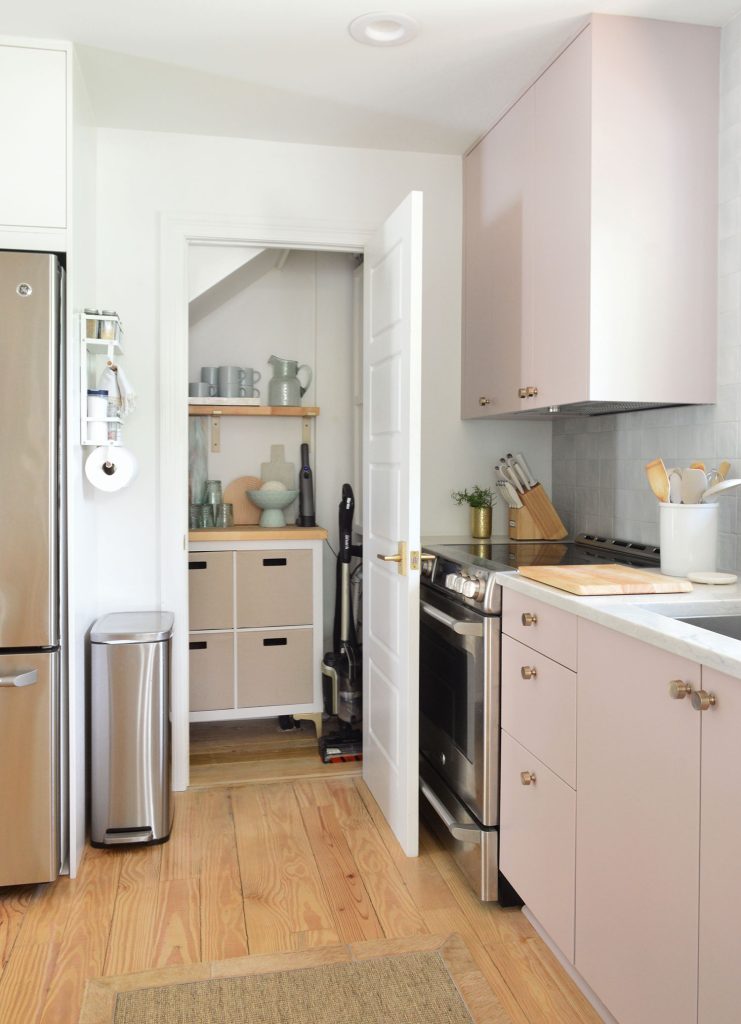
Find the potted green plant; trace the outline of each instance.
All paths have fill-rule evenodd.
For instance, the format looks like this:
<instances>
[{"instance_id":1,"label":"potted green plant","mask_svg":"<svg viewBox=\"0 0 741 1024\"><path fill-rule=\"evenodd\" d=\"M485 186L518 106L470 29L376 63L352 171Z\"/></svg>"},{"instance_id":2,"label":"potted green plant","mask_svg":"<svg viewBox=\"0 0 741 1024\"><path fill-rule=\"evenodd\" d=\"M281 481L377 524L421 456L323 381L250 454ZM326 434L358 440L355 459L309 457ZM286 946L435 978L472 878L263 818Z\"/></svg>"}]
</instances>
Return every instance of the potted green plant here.
<instances>
[{"instance_id":1,"label":"potted green plant","mask_svg":"<svg viewBox=\"0 0 741 1024\"><path fill-rule=\"evenodd\" d=\"M492 508L496 503L496 498L491 488L483 488L475 484L470 490L452 491L451 496L458 505L467 504L470 508L470 515L471 537L479 539L491 537L492 527Z\"/></svg>"}]
</instances>

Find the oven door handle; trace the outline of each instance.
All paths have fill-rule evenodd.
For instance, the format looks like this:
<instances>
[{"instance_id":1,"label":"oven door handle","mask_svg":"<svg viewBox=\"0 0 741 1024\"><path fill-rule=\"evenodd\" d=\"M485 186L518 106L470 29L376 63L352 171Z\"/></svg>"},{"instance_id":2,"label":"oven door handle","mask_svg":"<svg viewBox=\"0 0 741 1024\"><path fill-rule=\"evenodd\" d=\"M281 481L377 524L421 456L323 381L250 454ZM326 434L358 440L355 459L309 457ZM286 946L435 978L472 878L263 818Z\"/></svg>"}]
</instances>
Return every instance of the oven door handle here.
<instances>
[{"instance_id":1,"label":"oven door handle","mask_svg":"<svg viewBox=\"0 0 741 1024\"><path fill-rule=\"evenodd\" d=\"M481 844L481 829L476 825L457 822L430 787L424 780L419 779L420 790L448 829L452 837L459 841L474 844Z\"/></svg>"},{"instance_id":2,"label":"oven door handle","mask_svg":"<svg viewBox=\"0 0 741 1024\"><path fill-rule=\"evenodd\" d=\"M421 611L438 621L457 634L466 636L483 637L483 624L480 622L475 622L459 620L443 612L423 600L421 603Z\"/></svg>"}]
</instances>

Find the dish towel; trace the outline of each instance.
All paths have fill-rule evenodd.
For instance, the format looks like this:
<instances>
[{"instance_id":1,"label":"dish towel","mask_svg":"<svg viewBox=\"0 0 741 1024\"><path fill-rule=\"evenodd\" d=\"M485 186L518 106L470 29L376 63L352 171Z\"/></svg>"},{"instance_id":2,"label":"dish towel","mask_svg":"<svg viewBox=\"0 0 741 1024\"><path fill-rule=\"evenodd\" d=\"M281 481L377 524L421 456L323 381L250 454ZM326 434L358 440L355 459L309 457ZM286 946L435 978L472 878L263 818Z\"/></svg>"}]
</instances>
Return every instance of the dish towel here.
<instances>
[{"instance_id":1,"label":"dish towel","mask_svg":"<svg viewBox=\"0 0 741 1024\"><path fill-rule=\"evenodd\" d=\"M115 363L108 363L101 374L97 387L108 392L109 400L116 405L123 420L135 407L137 397L130 384L122 368Z\"/></svg>"}]
</instances>

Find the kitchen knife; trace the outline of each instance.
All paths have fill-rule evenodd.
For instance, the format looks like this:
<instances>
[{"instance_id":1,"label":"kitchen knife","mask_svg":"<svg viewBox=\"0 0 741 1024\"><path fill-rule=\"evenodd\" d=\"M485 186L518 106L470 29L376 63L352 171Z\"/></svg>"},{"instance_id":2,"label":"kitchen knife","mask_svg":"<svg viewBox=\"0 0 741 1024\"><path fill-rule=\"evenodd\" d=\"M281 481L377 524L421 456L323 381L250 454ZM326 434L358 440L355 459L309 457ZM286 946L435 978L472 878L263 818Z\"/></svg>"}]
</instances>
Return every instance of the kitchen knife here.
<instances>
[{"instance_id":1,"label":"kitchen knife","mask_svg":"<svg viewBox=\"0 0 741 1024\"><path fill-rule=\"evenodd\" d=\"M512 489L508 482L502 479L496 481L496 486L501 491L505 501L509 508L514 508L510 495Z\"/></svg>"},{"instance_id":2,"label":"kitchen knife","mask_svg":"<svg viewBox=\"0 0 741 1024\"><path fill-rule=\"evenodd\" d=\"M524 491L529 489L529 485L526 473L518 464L512 453L508 453L506 457L507 464L518 479L522 483Z\"/></svg>"},{"instance_id":3,"label":"kitchen knife","mask_svg":"<svg viewBox=\"0 0 741 1024\"><path fill-rule=\"evenodd\" d=\"M503 480L498 482L501 485L506 501L510 508L518 509L524 506L512 484L509 481Z\"/></svg>"},{"instance_id":4,"label":"kitchen knife","mask_svg":"<svg viewBox=\"0 0 741 1024\"><path fill-rule=\"evenodd\" d=\"M522 470L524 470L527 481L530 488L535 487L538 483L537 479L532 472L523 454L518 452L515 457L517 463Z\"/></svg>"},{"instance_id":5,"label":"kitchen knife","mask_svg":"<svg viewBox=\"0 0 741 1024\"><path fill-rule=\"evenodd\" d=\"M524 489L519 479L519 478L509 466L504 458L501 457L498 464L505 479L508 480L515 489L518 494L524 493Z\"/></svg>"}]
</instances>

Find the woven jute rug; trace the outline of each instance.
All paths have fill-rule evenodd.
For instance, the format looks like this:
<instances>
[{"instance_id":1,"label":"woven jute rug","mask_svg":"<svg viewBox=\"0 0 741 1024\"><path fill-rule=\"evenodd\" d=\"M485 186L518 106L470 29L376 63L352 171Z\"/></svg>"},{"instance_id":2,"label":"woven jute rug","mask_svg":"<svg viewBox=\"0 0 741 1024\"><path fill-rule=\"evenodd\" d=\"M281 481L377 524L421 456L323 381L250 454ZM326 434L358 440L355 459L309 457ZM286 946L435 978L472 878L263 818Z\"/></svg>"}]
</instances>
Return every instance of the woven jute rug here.
<instances>
[{"instance_id":1,"label":"woven jute rug","mask_svg":"<svg viewBox=\"0 0 741 1024\"><path fill-rule=\"evenodd\" d=\"M511 1020L488 985L459 936L451 935L326 947L297 953L247 957L228 961L170 968L89 981L79 1024L393 1024L511 1024Z\"/></svg>"}]
</instances>

